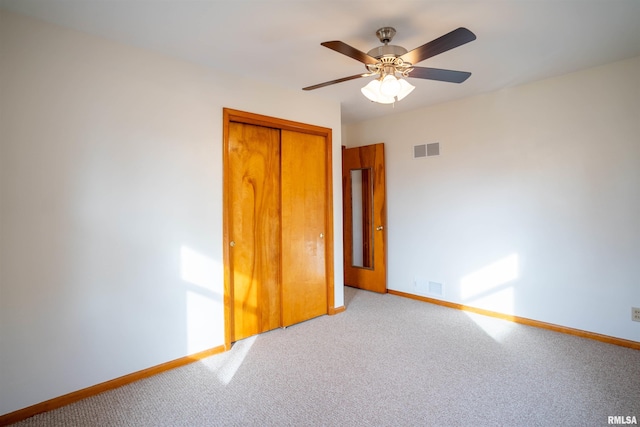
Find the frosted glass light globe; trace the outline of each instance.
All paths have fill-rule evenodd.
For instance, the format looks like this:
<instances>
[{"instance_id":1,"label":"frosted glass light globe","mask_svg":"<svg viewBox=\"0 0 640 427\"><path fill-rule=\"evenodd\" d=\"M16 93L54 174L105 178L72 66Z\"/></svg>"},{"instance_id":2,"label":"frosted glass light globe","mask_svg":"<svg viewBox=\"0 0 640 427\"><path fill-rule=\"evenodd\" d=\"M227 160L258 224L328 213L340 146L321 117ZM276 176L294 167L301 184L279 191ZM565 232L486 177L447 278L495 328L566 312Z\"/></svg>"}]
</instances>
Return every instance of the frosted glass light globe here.
<instances>
[{"instance_id":1,"label":"frosted glass light globe","mask_svg":"<svg viewBox=\"0 0 640 427\"><path fill-rule=\"evenodd\" d=\"M400 92L401 88L400 82L398 80L394 75L389 74L384 77L380 85L380 92L383 96L388 97L395 97Z\"/></svg>"},{"instance_id":2,"label":"frosted glass light globe","mask_svg":"<svg viewBox=\"0 0 640 427\"><path fill-rule=\"evenodd\" d=\"M400 90L397 96L397 100L399 101L405 97L415 89L415 87L403 79L399 79L400 85Z\"/></svg>"},{"instance_id":3,"label":"frosted glass light globe","mask_svg":"<svg viewBox=\"0 0 640 427\"><path fill-rule=\"evenodd\" d=\"M380 95L380 80L374 79L361 89L361 92L370 100L374 102L378 102L378 99Z\"/></svg>"}]
</instances>

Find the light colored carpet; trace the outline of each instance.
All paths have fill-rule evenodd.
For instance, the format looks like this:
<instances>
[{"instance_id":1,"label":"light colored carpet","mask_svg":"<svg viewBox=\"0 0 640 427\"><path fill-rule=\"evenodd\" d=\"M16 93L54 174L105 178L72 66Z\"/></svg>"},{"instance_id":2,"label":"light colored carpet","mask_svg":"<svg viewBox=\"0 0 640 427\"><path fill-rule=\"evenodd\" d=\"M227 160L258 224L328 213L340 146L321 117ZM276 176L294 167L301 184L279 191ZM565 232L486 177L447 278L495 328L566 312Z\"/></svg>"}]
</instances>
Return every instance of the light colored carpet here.
<instances>
[{"instance_id":1,"label":"light colored carpet","mask_svg":"<svg viewBox=\"0 0 640 427\"><path fill-rule=\"evenodd\" d=\"M284 329L279 329L236 343L232 350L20 422L16 426L417 426L606 426L610 415L636 416L640 421L640 352L630 349L484 317L387 294L381 295L345 287L346 312L333 316L324 316Z\"/></svg>"}]
</instances>

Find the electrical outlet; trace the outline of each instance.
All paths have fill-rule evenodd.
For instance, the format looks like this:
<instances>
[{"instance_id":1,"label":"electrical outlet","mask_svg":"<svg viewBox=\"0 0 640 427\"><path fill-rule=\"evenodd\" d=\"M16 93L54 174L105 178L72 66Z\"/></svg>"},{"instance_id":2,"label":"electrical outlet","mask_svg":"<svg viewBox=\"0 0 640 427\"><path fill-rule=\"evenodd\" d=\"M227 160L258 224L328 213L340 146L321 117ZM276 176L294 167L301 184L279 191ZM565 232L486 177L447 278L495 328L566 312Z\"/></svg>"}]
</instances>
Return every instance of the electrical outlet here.
<instances>
[{"instance_id":1,"label":"electrical outlet","mask_svg":"<svg viewBox=\"0 0 640 427\"><path fill-rule=\"evenodd\" d=\"M640 308L634 307L632 307L632 320L635 321L640 322Z\"/></svg>"}]
</instances>

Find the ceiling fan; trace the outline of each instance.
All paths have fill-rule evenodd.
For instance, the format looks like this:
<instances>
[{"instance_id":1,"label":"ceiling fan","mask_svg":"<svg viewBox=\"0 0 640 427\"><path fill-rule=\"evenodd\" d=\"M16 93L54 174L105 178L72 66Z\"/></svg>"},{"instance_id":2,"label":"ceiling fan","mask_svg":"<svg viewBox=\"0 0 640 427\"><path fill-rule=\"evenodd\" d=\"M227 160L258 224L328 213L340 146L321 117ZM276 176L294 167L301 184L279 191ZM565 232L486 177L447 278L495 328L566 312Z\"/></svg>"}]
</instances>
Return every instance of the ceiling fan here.
<instances>
[{"instance_id":1,"label":"ceiling fan","mask_svg":"<svg viewBox=\"0 0 640 427\"><path fill-rule=\"evenodd\" d=\"M467 72L414 66L419 62L470 42L476 39L475 34L466 28L461 27L408 52L404 47L389 44L396 33L395 29L391 27L383 27L377 30L376 34L383 45L372 49L367 54L341 41L330 41L321 43L321 45L352 58L364 64L369 72L341 78L303 88L308 91L359 78L375 76L378 77L361 89L364 95L372 101L380 103L391 103L401 100L415 88L405 80L396 76L417 78L457 83L463 83L472 74Z\"/></svg>"}]
</instances>

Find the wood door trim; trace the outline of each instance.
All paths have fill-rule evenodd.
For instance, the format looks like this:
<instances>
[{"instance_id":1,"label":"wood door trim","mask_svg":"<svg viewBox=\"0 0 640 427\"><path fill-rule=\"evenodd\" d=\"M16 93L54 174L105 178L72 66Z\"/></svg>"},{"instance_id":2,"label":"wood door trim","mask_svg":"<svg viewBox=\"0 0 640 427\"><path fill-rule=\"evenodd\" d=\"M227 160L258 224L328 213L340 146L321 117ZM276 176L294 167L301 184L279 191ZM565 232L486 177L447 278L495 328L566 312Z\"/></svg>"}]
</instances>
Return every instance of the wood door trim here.
<instances>
[{"instance_id":1,"label":"wood door trim","mask_svg":"<svg viewBox=\"0 0 640 427\"><path fill-rule=\"evenodd\" d=\"M328 313L330 315L335 315L343 312L346 311L346 308L343 304L343 306L332 308L331 307Z\"/></svg>"},{"instance_id":2,"label":"wood door trim","mask_svg":"<svg viewBox=\"0 0 640 427\"><path fill-rule=\"evenodd\" d=\"M231 222L228 211L230 202L229 197L230 192L228 179L229 173L228 142L229 134L229 123L234 122L287 130L323 136L326 144L325 157L326 166L325 215L325 249L327 292L327 314L336 312L335 304L334 263L333 201L332 129L243 111L223 107L223 259L224 281L224 296L225 348L231 348L231 331L230 327L232 320L233 291L230 281L232 268L229 250L230 238L229 233Z\"/></svg>"},{"instance_id":3,"label":"wood door trim","mask_svg":"<svg viewBox=\"0 0 640 427\"><path fill-rule=\"evenodd\" d=\"M330 138L333 129L293 121L246 112L225 108L223 108L223 114L225 117L225 124L229 122L234 122L268 127L277 129L294 131L299 132L323 136Z\"/></svg>"}]
</instances>

